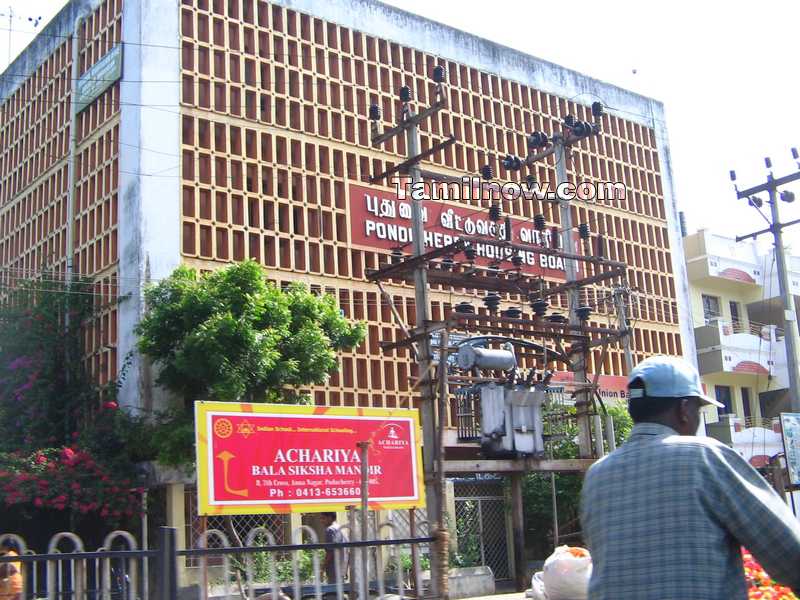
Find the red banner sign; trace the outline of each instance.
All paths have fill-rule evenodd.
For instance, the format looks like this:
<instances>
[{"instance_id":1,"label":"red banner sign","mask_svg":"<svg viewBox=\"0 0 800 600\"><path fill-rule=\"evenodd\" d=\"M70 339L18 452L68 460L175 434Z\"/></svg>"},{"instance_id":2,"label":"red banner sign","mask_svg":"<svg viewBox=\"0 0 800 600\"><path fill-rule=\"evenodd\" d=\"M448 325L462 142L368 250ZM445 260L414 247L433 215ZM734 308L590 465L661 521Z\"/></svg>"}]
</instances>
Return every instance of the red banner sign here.
<instances>
[{"instance_id":1,"label":"red banner sign","mask_svg":"<svg viewBox=\"0 0 800 600\"><path fill-rule=\"evenodd\" d=\"M614 399L627 400L628 380L626 376L606 375L600 375L598 378L598 392L603 400L609 399L614 400ZM559 383L567 385L574 382L575 373L569 372L563 372L559 371L554 374L550 384L556 387ZM589 381L593 379L594 375L589 373Z\"/></svg>"},{"instance_id":2,"label":"red banner sign","mask_svg":"<svg viewBox=\"0 0 800 600\"><path fill-rule=\"evenodd\" d=\"M392 249L405 246L407 254L411 252L412 231L411 226L412 200L394 192L350 184L349 199L352 244L368 248ZM465 236L496 236L499 227L502 240L506 237L504 220L496 224L489 220L487 210L439 200L427 200L422 202L423 218L425 225L425 245L427 249L441 248ZM517 218L511 218L512 238L515 244L529 246L529 250L519 252L523 262L521 269L526 273L565 280L565 264L562 258L542 253L538 249L558 247L559 235L550 229L540 232L533 227L533 223ZM484 267L499 261L503 270L516 268L511 263L512 252L509 248L502 251L491 245L476 244L476 263ZM570 251L578 253L577 239Z\"/></svg>"},{"instance_id":3,"label":"red banner sign","mask_svg":"<svg viewBox=\"0 0 800 600\"><path fill-rule=\"evenodd\" d=\"M358 442L369 441L369 501L372 508L399 508L422 505L422 480L417 412L405 410L361 409L203 402L196 404L198 440L198 487L201 514L221 514L281 512L315 512L333 510L360 503L362 464Z\"/></svg>"}]
</instances>

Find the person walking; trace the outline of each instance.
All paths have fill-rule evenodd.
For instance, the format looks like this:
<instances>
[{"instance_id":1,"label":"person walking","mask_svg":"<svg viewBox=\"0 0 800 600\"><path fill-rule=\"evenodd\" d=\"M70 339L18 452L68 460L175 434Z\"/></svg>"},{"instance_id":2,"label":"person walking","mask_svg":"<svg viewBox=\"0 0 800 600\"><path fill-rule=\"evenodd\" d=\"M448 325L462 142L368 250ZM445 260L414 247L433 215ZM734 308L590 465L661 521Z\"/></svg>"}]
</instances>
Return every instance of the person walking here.
<instances>
[{"instance_id":1,"label":"person walking","mask_svg":"<svg viewBox=\"0 0 800 600\"><path fill-rule=\"evenodd\" d=\"M800 592L800 523L784 502L752 466L732 449L712 438L696 436L700 423L702 405L724 406L704 394L696 368L675 357L655 356L640 363L629 374L629 409L634 425L627 440L616 450L591 466L586 475L581 496L581 519L584 537L592 556L593 570L589 585L590 600L746 600L748 596L740 548L745 546L775 580Z\"/></svg>"},{"instance_id":2,"label":"person walking","mask_svg":"<svg viewBox=\"0 0 800 600\"><path fill-rule=\"evenodd\" d=\"M337 562L335 556L339 551L338 572L342 581L345 579L347 566L346 551L341 549L337 550L326 549L324 563L324 567L327 583L335 583L337 580ZM343 531L337 521L335 512L325 512L320 514L320 520L325 529L325 543L343 543L347 541Z\"/></svg>"}]
</instances>

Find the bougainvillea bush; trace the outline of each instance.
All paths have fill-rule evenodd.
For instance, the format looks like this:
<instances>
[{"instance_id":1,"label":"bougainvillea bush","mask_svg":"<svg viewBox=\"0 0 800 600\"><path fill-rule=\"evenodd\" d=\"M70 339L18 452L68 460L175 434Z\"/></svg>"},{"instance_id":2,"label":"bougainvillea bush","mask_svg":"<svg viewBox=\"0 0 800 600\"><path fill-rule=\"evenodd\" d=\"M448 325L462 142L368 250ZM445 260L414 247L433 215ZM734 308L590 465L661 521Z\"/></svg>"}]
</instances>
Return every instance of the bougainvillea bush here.
<instances>
[{"instance_id":1,"label":"bougainvillea bush","mask_svg":"<svg viewBox=\"0 0 800 600\"><path fill-rule=\"evenodd\" d=\"M749 587L748 592L750 599L769 600L798 600L797 596L794 594L790 588L777 584L764 570L761 566L746 549L742 548L742 555L746 579Z\"/></svg>"},{"instance_id":2,"label":"bougainvillea bush","mask_svg":"<svg viewBox=\"0 0 800 600\"><path fill-rule=\"evenodd\" d=\"M135 465L150 450L138 442L143 422L119 409L116 399L119 377L100 386L88 368L86 339L103 337L101 314L113 308L113 301L99 294L91 281L79 280L67 284L58 273L44 273L36 278L17 282L15 288L0 299L0 532L19 533L31 543L46 544L46 539L56 531L71 530L93 539L102 538L103 530L129 525L141 510L141 494L137 488Z\"/></svg>"},{"instance_id":3,"label":"bougainvillea bush","mask_svg":"<svg viewBox=\"0 0 800 600\"><path fill-rule=\"evenodd\" d=\"M98 462L89 452L68 447L43 449L28 455L20 453L5 454L0 459L0 487L6 507L18 506L31 517L35 518L35 509L69 510L81 514L95 513L109 522L117 522L140 512L142 488L134 488L132 479L120 479L106 467Z\"/></svg>"}]
</instances>

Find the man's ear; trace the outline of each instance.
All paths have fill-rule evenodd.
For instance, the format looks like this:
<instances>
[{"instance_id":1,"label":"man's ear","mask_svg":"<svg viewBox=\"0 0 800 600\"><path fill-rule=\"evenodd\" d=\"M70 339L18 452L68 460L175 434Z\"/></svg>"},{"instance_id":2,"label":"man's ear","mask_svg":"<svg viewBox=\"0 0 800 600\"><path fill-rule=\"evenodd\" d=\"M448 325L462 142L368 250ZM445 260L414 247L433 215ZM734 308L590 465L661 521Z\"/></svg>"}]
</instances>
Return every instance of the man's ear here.
<instances>
[{"instance_id":1,"label":"man's ear","mask_svg":"<svg viewBox=\"0 0 800 600\"><path fill-rule=\"evenodd\" d=\"M679 409L679 418L682 423L689 423L691 420L691 413L690 404L691 400L687 398L683 398L678 405Z\"/></svg>"}]
</instances>

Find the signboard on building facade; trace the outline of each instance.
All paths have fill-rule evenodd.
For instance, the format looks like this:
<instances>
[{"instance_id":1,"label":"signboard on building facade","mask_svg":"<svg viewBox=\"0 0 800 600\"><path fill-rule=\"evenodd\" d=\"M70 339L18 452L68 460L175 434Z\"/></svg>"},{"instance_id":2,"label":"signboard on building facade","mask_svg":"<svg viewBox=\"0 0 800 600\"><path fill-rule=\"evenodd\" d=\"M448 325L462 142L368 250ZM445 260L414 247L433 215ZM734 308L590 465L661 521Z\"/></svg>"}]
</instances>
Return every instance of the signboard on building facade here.
<instances>
[{"instance_id":1,"label":"signboard on building facade","mask_svg":"<svg viewBox=\"0 0 800 600\"><path fill-rule=\"evenodd\" d=\"M603 400L627 400L628 384L627 376L605 375L598 376L598 393ZM554 374L551 381L551 388L560 385L570 385L574 383L575 378L575 374L572 372L559 371ZM589 375L589 380L593 380L593 375Z\"/></svg>"},{"instance_id":2,"label":"signboard on building facade","mask_svg":"<svg viewBox=\"0 0 800 600\"><path fill-rule=\"evenodd\" d=\"M74 113L79 113L83 110L121 77L122 71L122 44L116 46L107 53L78 79L75 89Z\"/></svg>"},{"instance_id":3,"label":"signboard on building facade","mask_svg":"<svg viewBox=\"0 0 800 600\"><path fill-rule=\"evenodd\" d=\"M201 515L251 514L336 511L361 502L361 460L357 442L372 441L369 453L369 503L372 510L424 507L424 489L418 412L414 410L211 402L195 402L197 465L198 511Z\"/></svg>"},{"instance_id":4,"label":"signboard on building facade","mask_svg":"<svg viewBox=\"0 0 800 600\"><path fill-rule=\"evenodd\" d=\"M785 457L789 476L789 481L791 485L800 485L800 413L781 413L781 424L783 439Z\"/></svg>"},{"instance_id":5,"label":"signboard on building facade","mask_svg":"<svg viewBox=\"0 0 800 600\"><path fill-rule=\"evenodd\" d=\"M349 189L349 201L352 244L366 248L390 250L399 247L404 247L407 254L411 254L412 243L411 224L411 198L402 193L352 184ZM500 227L501 238L505 236L504 220L497 224L489 220L486 208L464 205L441 199L422 201L426 251L444 247L465 236L496 236L496 227ZM515 244L531 247L520 254L523 261L521 270L530 275L540 275L562 280L566 279L565 264L562 258L539 252L537 248L557 248L559 244L559 232L551 229L539 231L534 228L532 220L511 217L512 239ZM500 249L493 245L476 244L477 257L475 263L484 267L499 261L502 270L516 269L511 263L512 249ZM569 250L576 253L577 247Z\"/></svg>"}]
</instances>

